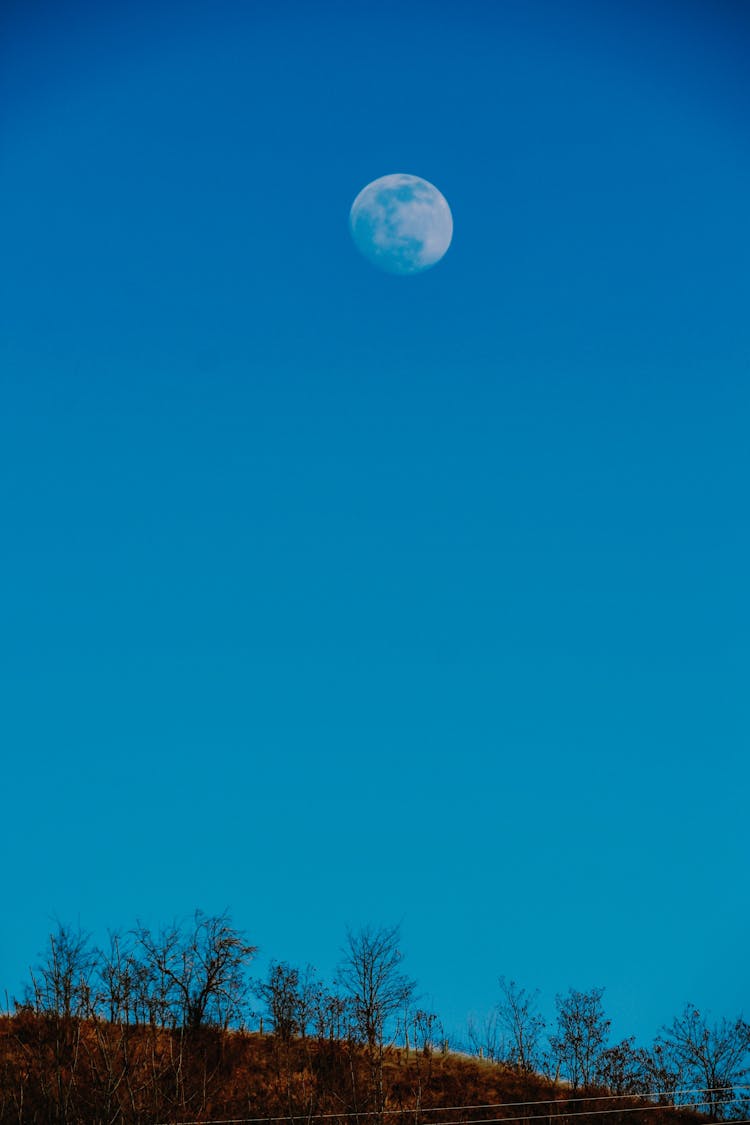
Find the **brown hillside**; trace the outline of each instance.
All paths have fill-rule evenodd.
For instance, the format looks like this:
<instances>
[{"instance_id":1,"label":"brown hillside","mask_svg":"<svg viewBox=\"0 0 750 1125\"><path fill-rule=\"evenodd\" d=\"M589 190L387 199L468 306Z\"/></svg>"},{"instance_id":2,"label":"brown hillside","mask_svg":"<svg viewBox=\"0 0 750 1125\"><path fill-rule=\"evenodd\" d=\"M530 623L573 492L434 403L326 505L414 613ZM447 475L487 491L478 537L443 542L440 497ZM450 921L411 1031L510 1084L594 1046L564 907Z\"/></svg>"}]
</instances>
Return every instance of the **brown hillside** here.
<instances>
[{"instance_id":1,"label":"brown hillside","mask_svg":"<svg viewBox=\"0 0 750 1125\"><path fill-rule=\"evenodd\" d=\"M696 1114L643 1101L605 1096L604 1091L573 1092L535 1075L524 1075L500 1065L449 1053L367 1049L354 1043L308 1038L285 1041L275 1036L205 1028L185 1031L38 1014L27 1010L0 1018L0 1125L26 1125L62 1122L70 1125L150 1125L191 1121L273 1119L305 1125L323 1125L318 1119L327 1114L325 1125L383 1125L440 1125L521 1120L560 1125L660 1125L667 1119L689 1125L704 1120Z\"/></svg>"}]
</instances>

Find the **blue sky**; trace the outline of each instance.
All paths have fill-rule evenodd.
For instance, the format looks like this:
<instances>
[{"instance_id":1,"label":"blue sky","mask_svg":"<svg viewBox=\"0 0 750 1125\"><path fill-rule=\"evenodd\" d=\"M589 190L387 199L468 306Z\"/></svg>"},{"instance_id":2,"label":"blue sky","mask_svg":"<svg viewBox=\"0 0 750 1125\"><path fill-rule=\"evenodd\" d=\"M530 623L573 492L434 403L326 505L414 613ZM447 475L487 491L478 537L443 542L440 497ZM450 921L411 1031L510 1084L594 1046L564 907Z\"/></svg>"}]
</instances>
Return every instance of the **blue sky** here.
<instances>
[{"instance_id":1,"label":"blue sky","mask_svg":"<svg viewBox=\"0 0 750 1125\"><path fill-rule=\"evenodd\" d=\"M748 498L750 189L748 17L736 4L305 3L263 4L4 5L0 91L0 666L5 861L0 986L15 993L57 917L93 932L227 908L265 955L333 970L347 926L401 922L408 966L452 1032L494 1004L500 973L540 990L548 1009L556 992L602 985L615 1033L648 1039L689 1000L718 1015L748 1014L747 830L750 630ZM354 249L346 226L350 203L369 180L403 170L437 184L454 211L454 241L442 264L417 278L376 272Z\"/></svg>"}]
</instances>

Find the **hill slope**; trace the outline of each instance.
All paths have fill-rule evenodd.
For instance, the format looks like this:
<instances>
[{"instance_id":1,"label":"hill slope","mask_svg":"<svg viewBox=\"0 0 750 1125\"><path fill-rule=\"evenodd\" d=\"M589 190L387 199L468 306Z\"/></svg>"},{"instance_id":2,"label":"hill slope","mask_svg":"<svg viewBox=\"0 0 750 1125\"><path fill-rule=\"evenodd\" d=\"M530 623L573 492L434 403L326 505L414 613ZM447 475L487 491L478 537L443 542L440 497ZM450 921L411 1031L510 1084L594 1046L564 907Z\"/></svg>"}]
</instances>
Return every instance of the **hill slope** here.
<instances>
[{"instance_id":1,"label":"hill slope","mask_svg":"<svg viewBox=\"0 0 750 1125\"><path fill-rule=\"evenodd\" d=\"M208 1028L186 1031L44 1015L25 1010L0 1018L0 1125L63 1122L67 1125L138 1125L219 1120L295 1121L300 1125L317 1125L323 1116L334 1125L368 1125L465 1125L482 1122L543 1121L566 1125L660 1125L666 1118L687 1125L703 1120L691 1112L597 1091L576 1092L536 1075L521 1074L502 1065L452 1054L389 1048L372 1050L343 1040L293 1039Z\"/></svg>"}]
</instances>

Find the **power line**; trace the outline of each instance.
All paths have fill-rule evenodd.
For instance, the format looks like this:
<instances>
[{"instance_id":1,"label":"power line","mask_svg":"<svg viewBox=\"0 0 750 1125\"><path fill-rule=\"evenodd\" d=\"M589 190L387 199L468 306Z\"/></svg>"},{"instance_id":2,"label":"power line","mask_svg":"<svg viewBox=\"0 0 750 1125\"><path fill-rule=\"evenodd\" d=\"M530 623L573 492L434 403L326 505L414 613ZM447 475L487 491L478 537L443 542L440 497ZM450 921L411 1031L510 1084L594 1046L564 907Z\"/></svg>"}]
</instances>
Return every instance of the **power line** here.
<instances>
[{"instance_id":1,"label":"power line","mask_svg":"<svg viewBox=\"0 0 750 1125\"><path fill-rule=\"evenodd\" d=\"M630 1093L598 1095L589 1096L581 1092L573 1093L566 1097L558 1097L546 1099L511 1102L490 1103L429 1107L420 1107L420 1114L445 1111L468 1111L488 1109L512 1108L553 1104L559 1105L572 1101L596 1102L601 1101L648 1099L667 1096L673 1097L690 1094L704 1094L729 1093L737 1090L750 1089L750 1084L738 1084L713 1088L698 1087ZM380 1115L380 1111L362 1111L352 1116ZM382 1113L398 1114L405 1111L398 1109L382 1110ZM328 1114L320 1116L337 1117L341 1114ZM288 1120L288 1118L280 1118L276 1120Z\"/></svg>"},{"instance_id":2,"label":"power line","mask_svg":"<svg viewBox=\"0 0 750 1125\"><path fill-rule=\"evenodd\" d=\"M553 1115L564 1119L595 1116L600 1117L616 1114L671 1111L681 1111L693 1108L707 1103L705 1099L692 1102L685 1102L678 1105L661 1105L650 1103L638 1106L620 1107L613 1109L587 1110L568 1112ZM458 1119L453 1121L441 1122L440 1125L510 1125L514 1123L544 1120L549 1121L553 1114L549 1112L545 1113L508 1117ZM732 1104L736 1099L718 1099L711 1104L715 1105Z\"/></svg>"},{"instance_id":3,"label":"power line","mask_svg":"<svg viewBox=\"0 0 750 1125\"><path fill-rule=\"evenodd\" d=\"M563 1105L570 1101L609 1101L625 1098L636 1099L647 1095L605 1095L588 1098L579 1095L568 1098L534 1101L465 1106L426 1107L417 1111L407 1108L364 1111L343 1111L339 1113L313 1114L304 1113L275 1116L251 1117L182 1121L174 1125L271 1125L278 1122L313 1122L328 1119L342 1119L416 1113L420 1116L425 1112L475 1110L510 1107L547 1105L556 1106ZM704 1097L695 1101L664 1105L652 1102L637 1106L621 1107L612 1109L580 1110L553 1115L561 1118L600 1117L615 1114L646 1112L684 1111L708 1104L716 1106L733 1104L737 1099L733 1097L713 1100ZM504 1117L463 1119L438 1123L440 1125L512 1125L516 1123L543 1120L549 1121L552 1113ZM745 1083L732 1087L722 1087L699 1091L705 1095L736 1089L750 1089ZM750 1120L732 1119L728 1125L750 1125ZM679 1093L698 1092L697 1088L691 1091L683 1090ZM657 1092L652 1096L664 1096L664 1092Z\"/></svg>"},{"instance_id":4,"label":"power line","mask_svg":"<svg viewBox=\"0 0 750 1125\"><path fill-rule=\"evenodd\" d=\"M634 1110L665 1109L682 1109L709 1103L708 1095L728 1093L750 1089L750 1084L737 1083L732 1085L712 1088L698 1087L616 1094L588 1095L578 1091L567 1096L536 1100L525 1100L512 1102L482 1103L420 1107L418 1112L421 1117L429 1113L452 1112L469 1112L497 1109L564 1105L570 1102L602 1102L643 1100L649 1104L635 1106ZM226 1119L227 1123L237 1120L246 1125L274 1125L281 1122L334 1120L392 1116L416 1112L412 1109L401 1107L378 1110L346 1111L311 1114L303 1113L288 1115L248 1117L239 1119ZM675 1104L661 1104L647 1100L668 1096L672 1098L690 1094L702 1094L701 1099ZM494 1121L534 1120L533 1116L520 1118L506 1117L494 1119L486 1118L481 1119L489 1125ZM589 1115L587 1111L574 1111L563 1115L567 1117ZM718 1100L714 1104L730 1104L738 1099L732 1097ZM596 1114L608 1112L624 1112L624 1109L590 1111ZM448 1122L440 1122L433 1125L453 1125ZM461 1125L473 1125L468 1120ZM179 1125L194 1125L190 1121ZM546 1118L549 1114L538 1115Z\"/></svg>"},{"instance_id":5,"label":"power line","mask_svg":"<svg viewBox=\"0 0 750 1125\"><path fill-rule=\"evenodd\" d=\"M254 1125L258 1122L296 1122L300 1119L310 1123L321 1118L313 1114L292 1115L284 1117L219 1117L203 1118L178 1122L161 1122L156 1125ZM650 1113L654 1110L681 1109L688 1109L704 1105L704 1101L692 1101L680 1106L637 1106L631 1109L594 1109L587 1113L562 1114L561 1117L598 1117L607 1114L640 1113ZM526 1122L533 1120L550 1120L550 1114L540 1114L535 1117L502 1117L490 1118L480 1117L477 1122L444 1123L446 1125L497 1125L497 1123ZM750 1125L750 1117L731 1117L725 1125ZM352 1113L324 1114L319 1116L346 1117L366 1117L372 1110L368 1110L361 1114ZM414 1110L400 1109L398 1110L383 1110L383 1113L414 1113ZM717 1101L714 1105L731 1105L732 1099Z\"/></svg>"}]
</instances>

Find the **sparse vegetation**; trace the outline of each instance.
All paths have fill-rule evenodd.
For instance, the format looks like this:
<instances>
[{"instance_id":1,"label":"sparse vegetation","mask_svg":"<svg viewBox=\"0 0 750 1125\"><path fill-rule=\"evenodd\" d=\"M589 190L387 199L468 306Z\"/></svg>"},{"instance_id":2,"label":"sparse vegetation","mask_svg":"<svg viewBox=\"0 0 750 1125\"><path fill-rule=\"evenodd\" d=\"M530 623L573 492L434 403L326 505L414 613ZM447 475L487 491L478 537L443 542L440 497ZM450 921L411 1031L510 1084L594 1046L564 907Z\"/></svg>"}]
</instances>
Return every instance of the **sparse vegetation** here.
<instances>
[{"instance_id":1,"label":"sparse vegetation","mask_svg":"<svg viewBox=\"0 0 750 1125\"><path fill-rule=\"evenodd\" d=\"M336 980L329 989L311 970L272 961L266 980L253 980L249 974L255 949L225 914L211 918L198 911L188 926L173 925L154 934L142 926L111 937L107 951L93 948L85 933L60 926L31 975L26 995L0 1021L0 1124L131 1125L227 1119L317 1125L322 1116L336 1125L438 1125L564 1118L563 1125L593 1125L608 1118L612 1125L659 1125L668 1116L686 1125L706 1118L747 1117L746 1081L750 1072L750 1027L741 1019L711 1025L690 1005L649 1049L637 1048L632 1038L610 1046L601 988L557 998L557 1022L543 1047L545 1029L535 994L500 978L501 998L485 1029L493 1048L487 1052L475 1024L474 1055L450 1049L437 1015L418 1007L415 984L403 973L398 929L368 929L349 934Z\"/></svg>"}]
</instances>

